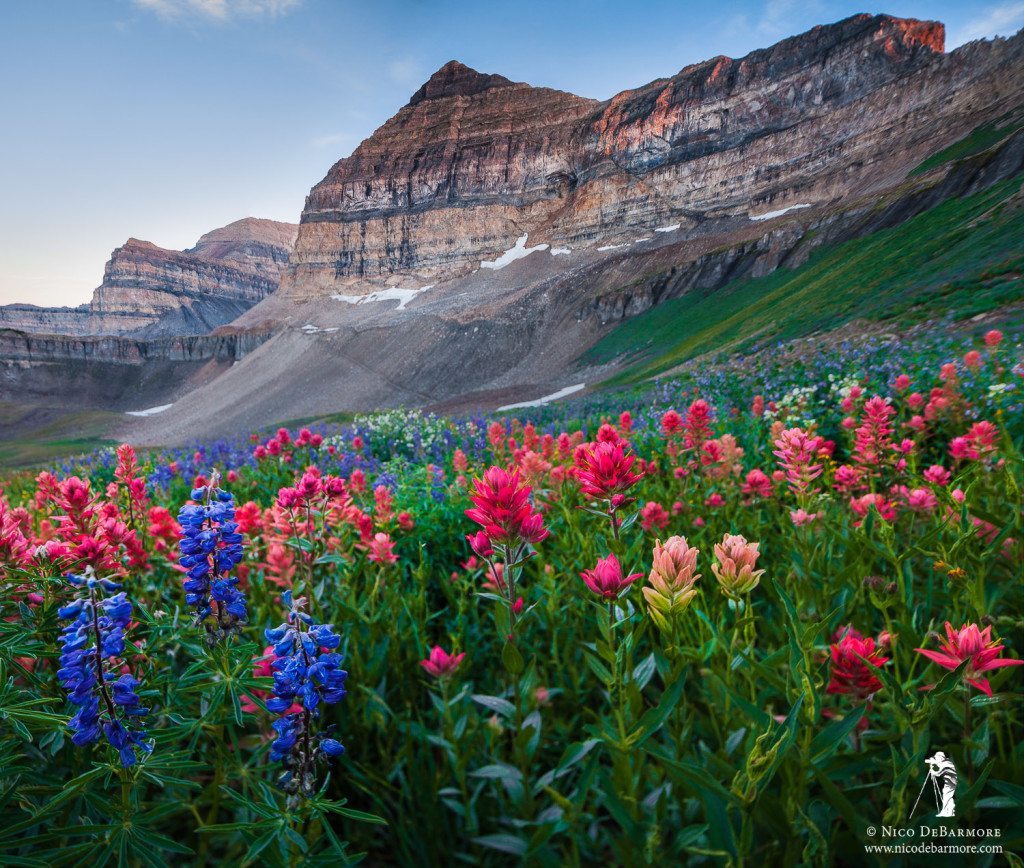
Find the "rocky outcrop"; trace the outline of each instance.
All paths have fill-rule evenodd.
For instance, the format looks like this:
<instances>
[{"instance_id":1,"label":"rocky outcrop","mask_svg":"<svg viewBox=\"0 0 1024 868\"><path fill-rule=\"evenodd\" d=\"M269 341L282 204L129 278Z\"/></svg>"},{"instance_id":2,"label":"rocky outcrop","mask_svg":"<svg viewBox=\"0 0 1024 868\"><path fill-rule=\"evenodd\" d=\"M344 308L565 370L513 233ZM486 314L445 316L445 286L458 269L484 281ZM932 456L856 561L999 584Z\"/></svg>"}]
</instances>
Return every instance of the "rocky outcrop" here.
<instances>
[{"instance_id":1,"label":"rocky outcrop","mask_svg":"<svg viewBox=\"0 0 1024 868\"><path fill-rule=\"evenodd\" d=\"M523 224L545 219L553 204L563 201L574 185L566 160L578 148L573 138L598 103L563 92L510 82L499 76L480 74L454 61L441 68L395 116L356 149L352 156L337 163L308 196L292 265L287 276L287 291L303 295L322 293L349 279L458 266L511 246Z\"/></svg>"},{"instance_id":2,"label":"rocky outcrop","mask_svg":"<svg viewBox=\"0 0 1024 868\"><path fill-rule=\"evenodd\" d=\"M31 304L16 303L0 306L0 328L8 328L36 333L69 334L83 334L89 320L90 312L89 303L73 307L42 307Z\"/></svg>"},{"instance_id":3,"label":"rocky outcrop","mask_svg":"<svg viewBox=\"0 0 1024 868\"><path fill-rule=\"evenodd\" d=\"M332 169L307 197L297 241L280 293L291 298L318 298L333 292L366 292L383 283L413 286L465 274L512 247L518 237L571 249L629 242L671 225L682 239L727 230L729 222L793 204L819 204L894 185L926 154L955 139L1019 99L1024 73L1024 39L971 43L950 54L943 54L943 24L861 15L807 32L739 59L715 58L601 103L476 72L454 61L441 68L393 118Z\"/></svg>"},{"instance_id":4,"label":"rocky outcrop","mask_svg":"<svg viewBox=\"0 0 1024 868\"><path fill-rule=\"evenodd\" d=\"M141 339L119 336L78 336L27 333L0 327L0 399L72 408L143 409L172 401L204 380L224 371L269 339L270 333L256 331L230 331L220 334Z\"/></svg>"},{"instance_id":5,"label":"rocky outcrop","mask_svg":"<svg viewBox=\"0 0 1024 868\"><path fill-rule=\"evenodd\" d=\"M157 336L205 334L234 319L276 289L294 243L297 226L249 217L203 235L194 248L176 252L133 238L114 251L105 268L104 278L89 304L74 308L41 308L30 305L10 305L0 308L0 326L36 334Z\"/></svg>"}]
</instances>

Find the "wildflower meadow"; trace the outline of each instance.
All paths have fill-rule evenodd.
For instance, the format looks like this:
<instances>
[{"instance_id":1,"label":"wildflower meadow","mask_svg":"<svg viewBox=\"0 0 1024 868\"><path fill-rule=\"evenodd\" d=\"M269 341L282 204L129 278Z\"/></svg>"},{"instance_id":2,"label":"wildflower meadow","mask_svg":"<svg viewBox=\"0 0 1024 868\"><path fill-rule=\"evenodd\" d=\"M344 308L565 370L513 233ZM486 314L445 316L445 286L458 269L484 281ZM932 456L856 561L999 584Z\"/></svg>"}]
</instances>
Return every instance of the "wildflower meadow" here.
<instances>
[{"instance_id":1,"label":"wildflower meadow","mask_svg":"<svg viewBox=\"0 0 1024 868\"><path fill-rule=\"evenodd\" d=\"M1001 852L937 855L939 864L1017 864L1024 845L1024 645L1021 345L994 329L963 341L938 335L911 346L840 346L697 370L634 391L606 394L564 406L459 420L395 411L326 426L292 426L176 451L119 447L5 479L0 504L0 865L245 865L756 865L909 864L910 857L870 855L885 830L951 829L942 842L998 845ZM928 761L942 751L948 793L929 790Z\"/></svg>"}]
</instances>

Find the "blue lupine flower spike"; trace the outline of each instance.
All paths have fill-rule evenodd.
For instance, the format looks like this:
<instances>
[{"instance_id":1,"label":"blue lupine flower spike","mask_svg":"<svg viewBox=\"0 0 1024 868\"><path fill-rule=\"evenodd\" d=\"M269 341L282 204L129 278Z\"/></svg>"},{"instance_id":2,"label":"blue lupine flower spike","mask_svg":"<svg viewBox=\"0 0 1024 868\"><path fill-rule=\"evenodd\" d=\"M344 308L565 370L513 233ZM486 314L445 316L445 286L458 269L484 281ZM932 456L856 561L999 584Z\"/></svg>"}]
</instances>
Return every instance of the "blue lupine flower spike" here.
<instances>
[{"instance_id":1,"label":"blue lupine flower spike","mask_svg":"<svg viewBox=\"0 0 1024 868\"><path fill-rule=\"evenodd\" d=\"M187 604L193 609L197 622L206 625L208 642L214 643L239 630L247 615L245 595L236 587L240 579L229 574L243 558L243 537L235 520L235 506L232 495L218 487L219 475L214 471L209 485L198 487L191 492L192 503L181 506L179 513L181 566L186 570L183 586Z\"/></svg>"},{"instance_id":2,"label":"blue lupine flower spike","mask_svg":"<svg viewBox=\"0 0 1024 868\"><path fill-rule=\"evenodd\" d=\"M141 706L136 690L140 683L130 674L114 675L121 667L110 661L124 654L125 644L124 633L131 620L132 606L123 591L104 597L105 592L117 591L121 586L109 580L95 578L89 570L85 576L67 575L68 580L81 594L58 611L59 618L71 621L62 629L59 641L62 649L57 679L68 693L69 701L79 709L68 723L73 732L72 741L77 747L95 743L102 733L116 750L124 768L137 763L137 748L146 753L152 751L152 744L145 742L145 730L140 727L140 719L149 712Z\"/></svg>"},{"instance_id":3,"label":"blue lupine flower spike","mask_svg":"<svg viewBox=\"0 0 1024 868\"><path fill-rule=\"evenodd\" d=\"M273 697L267 703L267 709L282 715L272 725L277 735L270 747L270 759L283 762L285 769L279 780L279 785L295 799L312 795L316 788L316 760L339 756L345 751L343 745L329 734L330 728L318 733L313 731L313 722L320 717L322 706L338 703L346 693L345 686L347 672L341 668L343 656L335 651L341 641L330 625L315 623L311 616L301 610L305 601L301 598L293 601L289 590L281 596L289 609L286 623L265 631L266 640L273 645L275 657L272 667L274 674Z\"/></svg>"}]
</instances>

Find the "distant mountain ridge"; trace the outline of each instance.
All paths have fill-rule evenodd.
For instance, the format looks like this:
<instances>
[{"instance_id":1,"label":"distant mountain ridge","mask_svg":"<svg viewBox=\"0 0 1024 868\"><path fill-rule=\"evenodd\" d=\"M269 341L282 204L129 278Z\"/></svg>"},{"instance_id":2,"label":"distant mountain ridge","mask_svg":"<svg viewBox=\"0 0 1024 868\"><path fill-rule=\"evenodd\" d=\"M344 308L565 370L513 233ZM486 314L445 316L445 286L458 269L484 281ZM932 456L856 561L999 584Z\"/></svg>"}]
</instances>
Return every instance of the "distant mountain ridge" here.
<instances>
[{"instance_id":1,"label":"distant mountain ridge","mask_svg":"<svg viewBox=\"0 0 1024 868\"><path fill-rule=\"evenodd\" d=\"M118 424L113 433L140 443L178 443L199 435L226 435L291 419L401 405L453 410L505 405L612 378L636 362L629 352L587 354L622 322L668 302L666 316L696 307L732 306L736 285L807 264L820 250L885 249L884 233L908 224L907 236L937 229L930 215L946 203L984 194L1001 203L990 214L969 203L940 213L973 215L964 227L945 227L936 237L987 239L968 255L953 243L942 274L954 276L961 263L970 282L1010 275L979 293L982 311L1014 300L1013 258L1006 250L1024 230L1018 179L1024 179L1024 35L973 42L945 54L943 24L858 14L735 59L716 57L601 102L446 63L383 125L329 171L307 196L299 226L209 232L192 251L165 251L135 240L117 250L89 310L0 309L0 400L52 402L71 396L116 411L172 407ZM895 289L877 308L900 316L924 298L929 316L940 310L946 295L929 296ZM852 291L848 300L828 298L814 327L857 319L859 302ZM720 351L749 342L740 310L730 312L740 326L715 338ZM800 330L759 315L758 341ZM84 322L110 329L114 337L84 337L71 329ZM17 318L47 320L51 336L20 325ZM914 286L915 274L901 273L895 287Z\"/></svg>"},{"instance_id":2,"label":"distant mountain ridge","mask_svg":"<svg viewBox=\"0 0 1024 868\"><path fill-rule=\"evenodd\" d=\"M992 75L1003 49L989 42L957 55L943 55L943 24L859 14L832 25L819 27L738 59L717 57L601 102L480 73L452 60L436 72L405 107L334 167L306 198L297 245L281 287L283 294L308 297L396 274L416 275L425 282L470 271L508 249L526 232L530 243L572 248L621 243L669 226L689 235L715 231L714 222L796 203L817 203L880 183L905 154L930 145L939 116L950 126L963 125L965 115L998 103L1002 95Z\"/></svg>"},{"instance_id":3,"label":"distant mountain ridge","mask_svg":"<svg viewBox=\"0 0 1024 868\"><path fill-rule=\"evenodd\" d=\"M204 335L233 320L276 289L294 243L298 225L262 219L246 218L204 234L193 248L182 251L167 250L147 241L131 238L113 252L105 268L103 280L88 304L73 308L49 308L23 304L0 306L0 326L30 333L77 336L114 335L137 337Z\"/></svg>"}]
</instances>

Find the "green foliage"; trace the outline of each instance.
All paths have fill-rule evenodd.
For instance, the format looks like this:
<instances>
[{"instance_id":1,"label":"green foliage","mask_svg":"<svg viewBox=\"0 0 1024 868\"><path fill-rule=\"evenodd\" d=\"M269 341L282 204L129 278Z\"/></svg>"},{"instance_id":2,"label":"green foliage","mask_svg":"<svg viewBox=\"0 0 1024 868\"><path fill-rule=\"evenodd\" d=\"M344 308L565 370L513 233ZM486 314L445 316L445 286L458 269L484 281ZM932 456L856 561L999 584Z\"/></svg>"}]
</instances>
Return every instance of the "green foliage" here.
<instances>
[{"instance_id":1,"label":"green foliage","mask_svg":"<svg viewBox=\"0 0 1024 868\"><path fill-rule=\"evenodd\" d=\"M966 667L946 671L914 651L936 647L943 622L991 624L1008 657L1022 657L1024 596L1020 580L1022 438L1018 394L1006 385L1020 352L1009 340L985 353L981 370L942 386L932 357L908 371L923 396L940 387L951 401L916 432L908 393L893 394L896 428L915 440L905 470L890 467L870 484L899 500L890 483L923 487L922 470L941 462L954 472L949 485L929 485L938 500L933 510L857 513L835 488L837 464L849 460L853 437L840 423L851 387L845 374L812 390L784 384L785 399L763 413L717 410L713 430L722 446L728 433L745 452L708 465L668 448L655 409L636 415L629 443L650 466L618 535L563 473L573 451L548 451L549 468L526 459L550 535L522 562L517 584L526 605L514 620L466 545L468 492L458 478L513 459L507 436L545 451L523 424L513 424L462 468L453 455L391 458L379 469L392 478L394 502L374 518L373 531L391 535L397 562L374 561L353 510L369 516L379 508L372 490L350 486L351 502L317 506L310 516L265 513L310 462L329 472L346 458L300 447L238 465L233 495L264 510L248 529L244 576L251 620L241 636L212 649L188 616L168 543L147 522L133 519L149 561L124 570L137 621L125 660L142 682L154 751L135 768L123 771L105 743L79 749L69 742L67 702L56 678L58 609L68 590L43 561L15 567L6 541L0 551L0 864L257 865L396 864L652 865L868 863L866 827L906 824L931 751L945 749L961 772L956 825L1000 828L1007 851L1023 844L1024 734L1020 667L990 671L992 697L965 684ZM347 749L310 799L292 804L275 785L281 768L268 760L267 676L253 666L264 650L262 629L280 623L283 586L309 598L309 609L342 635L350 694L321 715ZM743 491L747 471L777 467L771 444L778 427L812 421L838 442L804 507L821 516L807 528L793 525L796 498L781 482L764 498ZM700 550L698 596L666 629L654 628L642 592L655 540L682 533ZM888 643L871 700L831 691L830 645L845 626ZM720 593L711 569L714 548L726 532L759 542L762 582L739 600ZM638 580L612 604L590 593L578 574L612 551ZM953 463L948 444L980 417L998 424L999 442L983 459ZM61 519L55 504L37 501L34 483L21 476L4 489L11 506L24 505L34 533ZM435 644L467 655L453 675L436 680L419 665ZM189 497L192 477L170 474L151 496L172 511ZM95 463L92 492L103 501L112 470ZM662 526L631 514L653 502L666 508ZM920 808L913 823L938 825L932 808ZM444 420L443 442L456 438L459 426ZM439 498L429 462L444 472ZM143 462L146 475L164 459L155 453ZM667 397L683 410L688 399L675 391ZM483 436L476 423L467 423L470 440ZM351 431L333 442L349 449Z\"/></svg>"},{"instance_id":2,"label":"green foliage","mask_svg":"<svg viewBox=\"0 0 1024 868\"><path fill-rule=\"evenodd\" d=\"M981 153L1002 141L1011 134L1024 127L1024 112L1019 111L1006 115L993 122L979 126L966 136L951 145L928 157L911 172L911 176L920 175L951 162Z\"/></svg>"},{"instance_id":3,"label":"green foliage","mask_svg":"<svg viewBox=\"0 0 1024 868\"><path fill-rule=\"evenodd\" d=\"M1024 260L1024 212L1013 201L1021 182L1015 178L968 197L949 200L893 228L814 252L806 264L794 269L780 269L762 278L736 281L712 291L691 290L617 326L582 357L584 361L601 363L624 357L632 363L628 371L613 382L626 382L646 378L707 352L744 352L776 340L787 340L829 330L853 320L899 320L906 323L940 316L950 311L965 319L1021 299L1020 276Z\"/></svg>"}]
</instances>

